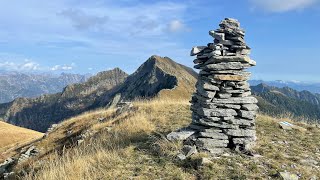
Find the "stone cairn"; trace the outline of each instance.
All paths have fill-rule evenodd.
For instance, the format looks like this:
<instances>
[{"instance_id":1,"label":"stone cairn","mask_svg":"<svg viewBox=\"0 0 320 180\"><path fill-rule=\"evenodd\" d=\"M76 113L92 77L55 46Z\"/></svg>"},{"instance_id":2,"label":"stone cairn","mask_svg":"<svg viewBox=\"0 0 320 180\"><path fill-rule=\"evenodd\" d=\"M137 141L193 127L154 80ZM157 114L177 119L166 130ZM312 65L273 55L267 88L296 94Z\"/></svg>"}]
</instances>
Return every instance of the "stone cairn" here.
<instances>
[{"instance_id":1,"label":"stone cairn","mask_svg":"<svg viewBox=\"0 0 320 180\"><path fill-rule=\"evenodd\" d=\"M236 19L226 18L219 24L220 28L208 33L214 38L214 42L207 45L194 47L191 52L191 56L198 56L194 61L196 69L200 70L196 87L197 91L193 95L191 102L192 118L192 122L189 127L174 133L172 133L167 136L169 140L184 140L184 149L194 149L195 146L198 151L208 152L212 154L221 154L231 149L245 152L249 152L256 139L255 124L256 111L258 108L256 98L252 97L250 87L247 81L252 73L246 72L245 69L256 65L255 61L251 60L248 55L250 54L250 49L246 44L244 39L245 31L240 28L240 24Z\"/></svg>"}]
</instances>

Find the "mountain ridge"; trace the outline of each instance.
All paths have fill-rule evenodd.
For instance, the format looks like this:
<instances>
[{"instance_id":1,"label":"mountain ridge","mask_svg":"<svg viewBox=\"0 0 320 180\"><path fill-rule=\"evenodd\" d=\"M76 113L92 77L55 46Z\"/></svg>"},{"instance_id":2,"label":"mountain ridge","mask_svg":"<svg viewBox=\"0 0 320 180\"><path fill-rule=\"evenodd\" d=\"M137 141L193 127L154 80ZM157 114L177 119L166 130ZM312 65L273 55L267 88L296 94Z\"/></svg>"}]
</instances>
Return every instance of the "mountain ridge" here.
<instances>
[{"instance_id":1,"label":"mountain ridge","mask_svg":"<svg viewBox=\"0 0 320 180\"><path fill-rule=\"evenodd\" d=\"M320 91L320 83L318 82L309 82L291 81L287 81L279 80L273 81L255 80L250 80L249 83L253 86L255 86L262 83L266 84L270 86L279 87L277 88L289 87L298 91L301 91L306 90L312 93L315 93L319 95Z\"/></svg>"},{"instance_id":2,"label":"mountain ridge","mask_svg":"<svg viewBox=\"0 0 320 180\"><path fill-rule=\"evenodd\" d=\"M12 101L16 98L23 97L36 97L45 94L51 94L60 92L64 87L70 84L77 83L85 82L89 76L87 75L72 74L66 73L61 73L60 75L46 74L31 74L15 72L0 72L0 103L4 103Z\"/></svg>"},{"instance_id":3,"label":"mountain ridge","mask_svg":"<svg viewBox=\"0 0 320 180\"><path fill-rule=\"evenodd\" d=\"M258 103L261 112L266 113L273 116L282 116L284 115L289 116L289 115L296 119L301 119L308 121L319 121L320 117L320 106L319 104L320 100L319 96L308 91L298 91L288 87L281 88L270 86L263 83L256 86L251 86L252 93L258 98Z\"/></svg>"},{"instance_id":4,"label":"mountain ridge","mask_svg":"<svg viewBox=\"0 0 320 180\"><path fill-rule=\"evenodd\" d=\"M127 74L119 69L113 69L115 70L105 71L93 77L89 78L89 80L83 83L69 85L63 90L65 91L59 93L46 95L42 95L36 98L18 98L11 102L3 104L0 104L0 117L6 122L38 131L45 132L47 128L49 128L51 124L58 123L64 119L80 113L91 108L94 104L96 100L102 93L111 89L121 83L127 76Z\"/></svg>"},{"instance_id":5,"label":"mountain ridge","mask_svg":"<svg viewBox=\"0 0 320 180\"><path fill-rule=\"evenodd\" d=\"M193 70L173 61L167 57L162 57L154 55L150 57L147 61L140 66L137 71L130 75L127 74L118 68L100 73L90 78L85 83L72 84L64 88L63 92L49 95L43 95L37 98L19 98L9 103L0 104L0 118L9 123L20 126L39 131L44 132L53 124L80 113L97 108L109 106L111 102L130 101L139 98L151 98L156 96L179 97L189 97L194 90L194 85L196 81L195 73L189 74Z\"/></svg>"}]
</instances>

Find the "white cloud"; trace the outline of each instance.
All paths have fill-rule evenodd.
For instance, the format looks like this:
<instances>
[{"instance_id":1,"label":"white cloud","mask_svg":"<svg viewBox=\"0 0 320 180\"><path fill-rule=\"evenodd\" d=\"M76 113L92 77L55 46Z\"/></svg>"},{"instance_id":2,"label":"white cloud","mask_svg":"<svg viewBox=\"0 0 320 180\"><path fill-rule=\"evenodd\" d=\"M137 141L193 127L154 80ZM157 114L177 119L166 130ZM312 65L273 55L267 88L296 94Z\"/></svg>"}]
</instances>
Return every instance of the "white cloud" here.
<instances>
[{"instance_id":1,"label":"white cloud","mask_svg":"<svg viewBox=\"0 0 320 180\"><path fill-rule=\"evenodd\" d=\"M21 63L11 62L10 61L0 62L0 69L10 71L36 71L41 69L39 64L30 60L26 59L25 61Z\"/></svg>"},{"instance_id":2,"label":"white cloud","mask_svg":"<svg viewBox=\"0 0 320 180\"><path fill-rule=\"evenodd\" d=\"M253 4L254 8L258 8L263 9L270 12L284 12L296 10L300 10L308 8L315 4L319 2L319 0L251 0L249 1Z\"/></svg>"},{"instance_id":3,"label":"white cloud","mask_svg":"<svg viewBox=\"0 0 320 180\"><path fill-rule=\"evenodd\" d=\"M172 20L169 24L168 28L170 32L175 32L188 30L188 29L184 23L183 23L179 20Z\"/></svg>"},{"instance_id":4,"label":"white cloud","mask_svg":"<svg viewBox=\"0 0 320 180\"><path fill-rule=\"evenodd\" d=\"M51 71L64 71L73 70L75 65L73 62L71 65L65 65L67 64L61 65L56 65L50 68Z\"/></svg>"}]
</instances>

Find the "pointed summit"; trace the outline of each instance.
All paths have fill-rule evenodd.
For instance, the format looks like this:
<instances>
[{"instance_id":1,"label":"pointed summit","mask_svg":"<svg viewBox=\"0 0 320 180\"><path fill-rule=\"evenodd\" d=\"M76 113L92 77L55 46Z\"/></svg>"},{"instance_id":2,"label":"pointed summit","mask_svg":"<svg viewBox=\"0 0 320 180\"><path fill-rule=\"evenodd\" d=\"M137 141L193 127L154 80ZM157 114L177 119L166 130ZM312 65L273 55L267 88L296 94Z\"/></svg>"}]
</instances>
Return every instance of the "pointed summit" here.
<instances>
[{"instance_id":1,"label":"pointed summit","mask_svg":"<svg viewBox=\"0 0 320 180\"><path fill-rule=\"evenodd\" d=\"M104 102L110 102L110 99L114 97L117 94L121 94L121 100L132 100L138 98L148 98L158 96L164 96L172 98L179 98L186 97L190 96L194 89L193 87L196 81L197 73L192 70L192 69L177 63L168 57L164 57L153 55L144 62L133 74L129 76L123 84L112 94L108 94L104 100Z\"/></svg>"}]
</instances>

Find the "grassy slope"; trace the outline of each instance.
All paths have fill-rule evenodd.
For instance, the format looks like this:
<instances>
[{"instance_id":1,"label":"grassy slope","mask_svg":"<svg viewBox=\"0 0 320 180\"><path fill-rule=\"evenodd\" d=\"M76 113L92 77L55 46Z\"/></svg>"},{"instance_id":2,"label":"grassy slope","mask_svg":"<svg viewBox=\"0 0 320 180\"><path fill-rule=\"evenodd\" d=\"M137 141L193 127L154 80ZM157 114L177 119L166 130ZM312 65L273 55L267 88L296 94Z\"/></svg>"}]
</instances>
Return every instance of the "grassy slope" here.
<instances>
[{"instance_id":1,"label":"grassy slope","mask_svg":"<svg viewBox=\"0 0 320 180\"><path fill-rule=\"evenodd\" d=\"M276 119L266 116L258 116L257 121L257 129L258 141L255 149L262 157L254 158L232 153L227 157L216 158L211 164L200 167L196 165L204 154L197 155L183 162L174 159L180 148L181 144L168 142L164 137L169 132L189 124L191 116L188 102L181 100L155 100L136 102L134 106L139 109L134 112L126 113L116 116L114 110L100 110L75 117L65 122L45 140L35 144L42 150L44 163L39 166L37 159L30 163L29 172L27 179L112 179L128 179L132 178L139 179L227 179L265 179L269 177L276 178L278 172L287 171L303 175L301 179L308 179L314 175L320 177L319 167L312 165L311 160L319 161L320 129L314 126L301 123L297 124L307 129L307 131L301 131L297 130L287 131L280 129L277 123L281 119ZM61 144L73 144L65 138L68 129L74 129L70 136L76 135L84 129L90 129L98 133L84 144L67 149L61 148ZM107 121L99 124L98 117L105 117ZM53 148L61 150L52 152Z\"/></svg>"},{"instance_id":2,"label":"grassy slope","mask_svg":"<svg viewBox=\"0 0 320 180\"><path fill-rule=\"evenodd\" d=\"M42 137L43 135L44 134L35 131L23 128L8 124L4 122L0 121L0 161L4 160L6 157L12 154L12 150L17 147L22 146Z\"/></svg>"}]
</instances>

